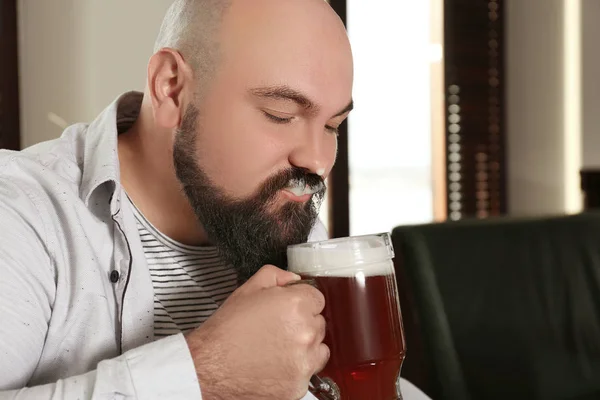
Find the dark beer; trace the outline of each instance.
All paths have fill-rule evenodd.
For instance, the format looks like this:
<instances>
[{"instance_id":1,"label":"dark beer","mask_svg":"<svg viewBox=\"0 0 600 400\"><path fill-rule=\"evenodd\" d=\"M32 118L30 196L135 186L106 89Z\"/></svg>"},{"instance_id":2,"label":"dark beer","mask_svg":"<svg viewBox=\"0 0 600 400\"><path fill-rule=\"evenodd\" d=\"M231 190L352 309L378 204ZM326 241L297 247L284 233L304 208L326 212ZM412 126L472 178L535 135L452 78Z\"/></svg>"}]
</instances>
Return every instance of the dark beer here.
<instances>
[{"instance_id":1,"label":"dark beer","mask_svg":"<svg viewBox=\"0 0 600 400\"><path fill-rule=\"evenodd\" d=\"M303 276L307 279L312 279L325 296L326 304L323 314L327 323L325 342L331 350L330 360L319 376L331 378L339 387L342 400L393 400L399 398L396 385L405 353L402 325L394 274L365 276L359 269L352 277L325 276Z\"/></svg>"},{"instance_id":2,"label":"dark beer","mask_svg":"<svg viewBox=\"0 0 600 400\"><path fill-rule=\"evenodd\" d=\"M323 314L327 324L324 342L331 349L330 359L324 370L311 380L311 392L320 399L353 400L402 400L398 380L405 352L402 324L393 264L394 253L389 233L341 238L288 246L288 269L301 275L306 283L314 283L324 295L326 304Z\"/></svg>"}]
</instances>

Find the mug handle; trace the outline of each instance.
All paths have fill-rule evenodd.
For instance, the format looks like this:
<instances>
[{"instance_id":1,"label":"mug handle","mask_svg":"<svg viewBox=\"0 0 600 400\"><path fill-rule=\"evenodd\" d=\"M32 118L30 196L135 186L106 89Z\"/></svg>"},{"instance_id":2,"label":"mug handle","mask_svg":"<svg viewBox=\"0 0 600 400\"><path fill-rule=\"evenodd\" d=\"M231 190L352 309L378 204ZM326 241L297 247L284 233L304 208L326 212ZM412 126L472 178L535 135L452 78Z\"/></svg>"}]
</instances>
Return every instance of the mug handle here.
<instances>
[{"instance_id":1,"label":"mug handle","mask_svg":"<svg viewBox=\"0 0 600 400\"><path fill-rule=\"evenodd\" d=\"M317 375L313 375L310 380L309 390L317 399L324 400L340 400L340 392L338 387L332 379L326 378L321 378Z\"/></svg>"},{"instance_id":2,"label":"mug handle","mask_svg":"<svg viewBox=\"0 0 600 400\"><path fill-rule=\"evenodd\" d=\"M317 399L324 400L340 400L341 397L339 389L336 383L331 378L322 378L315 374L310 378L309 390ZM286 287L301 284L308 284L318 289L316 281L312 279L301 279L303 280L292 281L285 285Z\"/></svg>"}]
</instances>

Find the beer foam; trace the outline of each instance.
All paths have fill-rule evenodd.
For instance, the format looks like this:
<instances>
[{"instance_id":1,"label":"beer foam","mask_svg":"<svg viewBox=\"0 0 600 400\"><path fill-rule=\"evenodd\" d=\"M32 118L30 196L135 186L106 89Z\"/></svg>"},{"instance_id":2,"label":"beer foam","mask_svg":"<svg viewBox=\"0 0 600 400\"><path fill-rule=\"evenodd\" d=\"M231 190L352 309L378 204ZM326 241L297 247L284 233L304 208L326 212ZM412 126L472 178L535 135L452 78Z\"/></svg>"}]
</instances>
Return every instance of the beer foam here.
<instances>
[{"instance_id":1,"label":"beer foam","mask_svg":"<svg viewBox=\"0 0 600 400\"><path fill-rule=\"evenodd\" d=\"M390 275L394 269L391 261L386 262L382 262L370 264L360 264L352 267L334 268L316 268L313 266L306 265L307 268L301 271L297 269L289 269L297 273L308 276L323 276L343 278L353 278L359 275L366 277L383 276Z\"/></svg>"},{"instance_id":2,"label":"beer foam","mask_svg":"<svg viewBox=\"0 0 600 400\"><path fill-rule=\"evenodd\" d=\"M394 270L392 260L394 251L388 241L379 236L365 236L342 239L336 239L328 241L312 243L288 247L288 269L299 274L315 276L354 277L359 273L365 276L378 276L391 274Z\"/></svg>"}]
</instances>

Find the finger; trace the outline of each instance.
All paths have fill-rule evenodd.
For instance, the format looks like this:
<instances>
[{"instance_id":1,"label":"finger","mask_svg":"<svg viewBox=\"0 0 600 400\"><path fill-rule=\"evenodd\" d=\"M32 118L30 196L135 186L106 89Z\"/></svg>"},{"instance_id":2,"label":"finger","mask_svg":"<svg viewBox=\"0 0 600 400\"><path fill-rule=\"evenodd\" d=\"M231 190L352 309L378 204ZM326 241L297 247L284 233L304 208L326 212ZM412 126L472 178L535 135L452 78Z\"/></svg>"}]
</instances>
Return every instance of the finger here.
<instances>
[{"instance_id":1,"label":"finger","mask_svg":"<svg viewBox=\"0 0 600 400\"><path fill-rule=\"evenodd\" d=\"M241 292L252 292L272 287L283 286L290 282L300 280L300 276L294 273L280 269L272 265L265 265L250 278L240 289Z\"/></svg>"},{"instance_id":2,"label":"finger","mask_svg":"<svg viewBox=\"0 0 600 400\"><path fill-rule=\"evenodd\" d=\"M329 360L330 356L330 350L328 346L323 343L320 343L316 351L315 358L315 367L314 374L317 374L323 370L327 364Z\"/></svg>"},{"instance_id":3,"label":"finger","mask_svg":"<svg viewBox=\"0 0 600 400\"><path fill-rule=\"evenodd\" d=\"M286 287L287 290L295 292L307 301L308 306L313 316L319 315L323 310L325 306L325 297L319 290L312 286L307 284L299 284Z\"/></svg>"},{"instance_id":4,"label":"finger","mask_svg":"<svg viewBox=\"0 0 600 400\"><path fill-rule=\"evenodd\" d=\"M287 285L292 282L298 281L302 279L301 276L289 271L279 270L280 271L277 275L277 283L276 281L277 286L283 286Z\"/></svg>"},{"instance_id":5,"label":"finger","mask_svg":"<svg viewBox=\"0 0 600 400\"><path fill-rule=\"evenodd\" d=\"M316 331L317 333L315 337L315 341L317 345L318 344L322 343L325 338L326 334L326 323L325 318L321 315L317 315L315 318Z\"/></svg>"}]
</instances>

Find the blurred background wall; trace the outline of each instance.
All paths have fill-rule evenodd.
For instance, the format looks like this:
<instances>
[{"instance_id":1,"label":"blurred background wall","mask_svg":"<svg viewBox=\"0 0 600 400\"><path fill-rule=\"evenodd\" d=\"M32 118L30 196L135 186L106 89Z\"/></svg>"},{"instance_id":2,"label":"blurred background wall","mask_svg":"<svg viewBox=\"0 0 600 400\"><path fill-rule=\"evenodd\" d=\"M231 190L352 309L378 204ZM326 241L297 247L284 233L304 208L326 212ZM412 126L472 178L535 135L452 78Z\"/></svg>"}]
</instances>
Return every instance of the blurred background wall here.
<instances>
[{"instance_id":1,"label":"blurred background wall","mask_svg":"<svg viewBox=\"0 0 600 400\"><path fill-rule=\"evenodd\" d=\"M579 189L568 186L565 176L566 164L565 142L567 138L565 130L565 90L564 71L566 59L564 33L564 0L541 0L523 1L514 0L506 2L506 63L507 85L506 100L509 208L511 213L524 215L562 212L566 210L566 192Z\"/></svg>"},{"instance_id":2,"label":"blurred background wall","mask_svg":"<svg viewBox=\"0 0 600 400\"><path fill-rule=\"evenodd\" d=\"M61 135L61 119L68 123L92 121L100 111L121 93L128 90L143 90L145 83L145 73L148 59L152 55L153 43L164 14L171 2L167 0L101 0L62 0L42 1L18 0L20 90L22 147L27 147L40 141L51 139Z\"/></svg>"}]
</instances>

